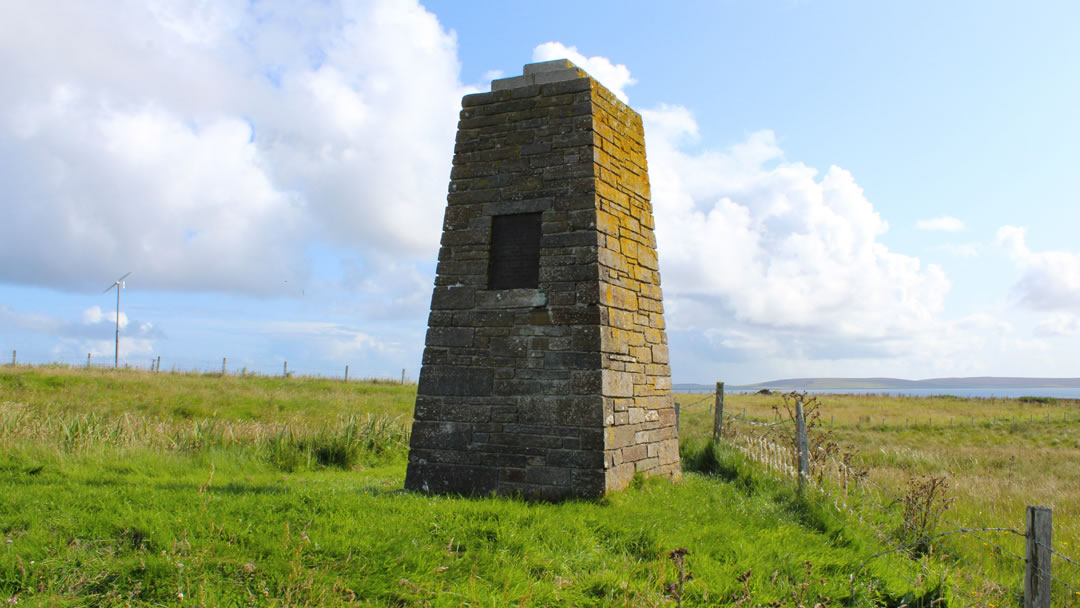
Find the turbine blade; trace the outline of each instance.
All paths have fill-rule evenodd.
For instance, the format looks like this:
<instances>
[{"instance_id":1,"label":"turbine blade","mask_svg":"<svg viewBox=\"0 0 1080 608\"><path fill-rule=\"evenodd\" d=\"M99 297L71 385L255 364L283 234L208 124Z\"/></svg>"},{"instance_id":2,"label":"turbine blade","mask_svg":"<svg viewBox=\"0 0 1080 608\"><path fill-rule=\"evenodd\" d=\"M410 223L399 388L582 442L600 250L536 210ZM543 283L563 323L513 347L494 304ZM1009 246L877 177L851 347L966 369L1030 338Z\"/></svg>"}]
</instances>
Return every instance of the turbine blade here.
<instances>
[{"instance_id":1,"label":"turbine blade","mask_svg":"<svg viewBox=\"0 0 1080 608\"><path fill-rule=\"evenodd\" d=\"M123 282L123 280L133 272L130 271L126 273L118 279L119 282Z\"/></svg>"},{"instance_id":2,"label":"turbine blade","mask_svg":"<svg viewBox=\"0 0 1080 608\"><path fill-rule=\"evenodd\" d=\"M113 283L115 284L111 285L103 291L103 293L107 293L108 291L112 289L118 285L118 283Z\"/></svg>"}]
</instances>

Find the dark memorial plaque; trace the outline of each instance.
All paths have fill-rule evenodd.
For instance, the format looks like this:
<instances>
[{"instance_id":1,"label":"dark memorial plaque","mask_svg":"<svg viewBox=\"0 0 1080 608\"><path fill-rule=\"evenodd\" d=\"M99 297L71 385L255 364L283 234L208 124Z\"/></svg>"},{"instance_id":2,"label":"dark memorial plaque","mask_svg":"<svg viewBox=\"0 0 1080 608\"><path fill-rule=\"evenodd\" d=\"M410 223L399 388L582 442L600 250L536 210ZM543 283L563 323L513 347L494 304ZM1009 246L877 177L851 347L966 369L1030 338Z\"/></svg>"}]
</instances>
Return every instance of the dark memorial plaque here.
<instances>
[{"instance_id":1,"label":"dark memorial plaque","mask_svg":"<svg viewBox=\"0 0 1080 608\"><path fill-rule=\"evenodd\" d=\"M539 284L541 225L541 213L528 213L526 214L500 215L492 217L492 227L489 274L489 289L537 288Z\"/></svg>"}]
</instances>

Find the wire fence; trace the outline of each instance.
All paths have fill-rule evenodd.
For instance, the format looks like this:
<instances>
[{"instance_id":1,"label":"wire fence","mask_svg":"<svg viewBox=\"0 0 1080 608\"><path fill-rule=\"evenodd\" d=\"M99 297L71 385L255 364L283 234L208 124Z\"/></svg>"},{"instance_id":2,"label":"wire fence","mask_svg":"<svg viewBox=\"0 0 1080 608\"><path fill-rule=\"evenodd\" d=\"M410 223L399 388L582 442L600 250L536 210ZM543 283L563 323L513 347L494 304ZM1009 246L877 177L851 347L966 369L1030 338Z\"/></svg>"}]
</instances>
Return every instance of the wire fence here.
<instances>
[{"instance_id":1,"label":"wire fence","mask_svg":"<svg viewBox=\"0 0 1080 608\"><path fill-rule=\"evenodd\" d=\"M722 423L722 438L751 460L760 464L766 473L801 482L819 494L836 512L825 511L840 524L845 524L836 513L847 513L871 530L885 548L867 557L860 569L875 558L891 553L902 553L926 566L928 547L943 563L956 562L966 567L963 575L970 579L963 589L953 578L948 583L957 597L969 599L971 605L985 605L987 594L1007 595L1023 601L1027 570L1049 582L1054 606L1080 606L1080 562L1032 536L1030 531L1021 532L1010 526L977 527L965 526L945 516L931 505L920 504L902 493L872 479L867 471L859 469L849 461L824 450L808 461L815 465L809 470L800 472L799 455L792 445L777 436L777 430L793 422L784 420L768 423L732 416ZM1008 546L1006 540L996 540L990 534L1006 535L1023 543L1027 552L1042 550L1053 556L1054 563L1068 568L1068 574L1056 574L1049 567L1034 565L1031 557ZM905 520L901 508L935 524L905 534ZM702 399L682 407L692 407L707 401Z\"/></svg>"},{"instance_id":2,"label":"wire fence","mask_svg":"<svg viewBox=\"0 0 1080 608\"><path fill-rule=\"evenodd\" d=\"M914 430L930 428L972 426L990 426L1003 424L1072 423L1080 421L1080 411L1063 411L1059 413L1035 414L1030 412L1025 416L1018 415L981 417L977 416L952 416L945 418L901 418L881 416L876 418L865 416L853 421L840 421L841 425L845 424L850 427L887 430L892 429L910 429ZM745 424L763 426L775 426L794 423L790 420L781 418L774 413L774 420L770 422L757 418L748 417L744 408L740 421ZM677 403L677 408L686 409L715 404L715 395L709 395L686 404ZM826 426L833 428L838 427L836 417L831 416Z\"/></svg>"},{"instance_id":3,"label":"wire fence","mask_svg":"<svg viewBox=\"0 0 1080 608\"><path fill-rule=\"evenodd\" d=\"M21 351L13 348L9 358L5 356L0 362L4 366L53 367L80 368L102 370L115 368L156 373L186 373L243 376L249 375L295 377L308 377L349 380L396 381L403 384L415 381L405 368L399 373L382 371L374 374L359 370L347 363L336 364L323 361L312 363L284 358L278 360L242 358L201 359L188 357L170 357L158 354L147 354L143 356L127 356L116 360L113 355L100 355L89 353L84 357L75 358L46 353Z\"/></svg>"}]
</instances>

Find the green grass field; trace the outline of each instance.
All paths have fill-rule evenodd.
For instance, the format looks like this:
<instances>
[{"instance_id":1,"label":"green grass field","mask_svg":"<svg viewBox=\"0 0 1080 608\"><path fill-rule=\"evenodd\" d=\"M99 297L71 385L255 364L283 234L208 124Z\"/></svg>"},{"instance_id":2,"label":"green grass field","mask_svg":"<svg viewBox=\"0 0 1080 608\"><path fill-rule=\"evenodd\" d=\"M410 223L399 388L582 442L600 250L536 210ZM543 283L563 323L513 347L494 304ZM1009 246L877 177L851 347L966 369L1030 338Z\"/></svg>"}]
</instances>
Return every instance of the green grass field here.
<instances>
[{"instance_id":1,"label":"green grass field","mask_svg":"<svg viewBox=\"0 0 1080 608\"><path fill-rule=\"evenodd\" d=\"M705 442L709 425L704 407L683 413L685 481L644 480L602 500L547 504L500 498L426 496L402 491L414 386L305 378L271 378L70 369L59 367L0 367L0 601L35 606L284 605L463 606L607 606L726 605L920 606L946 594L949 606L976 605L989 595L954 562L931 555L912 561L895 552L873 557L889 547L855 519L816 499L799 497L790 484L769 477L734 450ZM690 579L681 581L672 551L685 547ZM767 417L766 403L745 403Z\"/></svg>"}]
</instances>

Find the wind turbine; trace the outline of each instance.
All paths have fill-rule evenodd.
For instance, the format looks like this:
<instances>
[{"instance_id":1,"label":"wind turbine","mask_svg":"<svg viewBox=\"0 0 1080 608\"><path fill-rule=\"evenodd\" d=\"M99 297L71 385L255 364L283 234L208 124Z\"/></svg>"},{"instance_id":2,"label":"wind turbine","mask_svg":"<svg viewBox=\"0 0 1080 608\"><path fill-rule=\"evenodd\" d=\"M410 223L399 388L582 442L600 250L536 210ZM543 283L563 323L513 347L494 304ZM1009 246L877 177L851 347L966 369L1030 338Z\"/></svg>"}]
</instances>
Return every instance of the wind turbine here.
<instances>
[{"instance_id":1,"label":"wind turbine","mask_svg":"<svg viewBox=\"0 0 1080 608\"><path fill-rule=\"evenodd\" d=\"M130 271L118 279L102 293L106 293L111 289L116 288L117 294L116 330L114 361L114 369L118 368L118 354L119 332L119 311L120 313L119 302L120 292L125 286L124 279L132 273Z\"/></svg>"}]
</instances>

